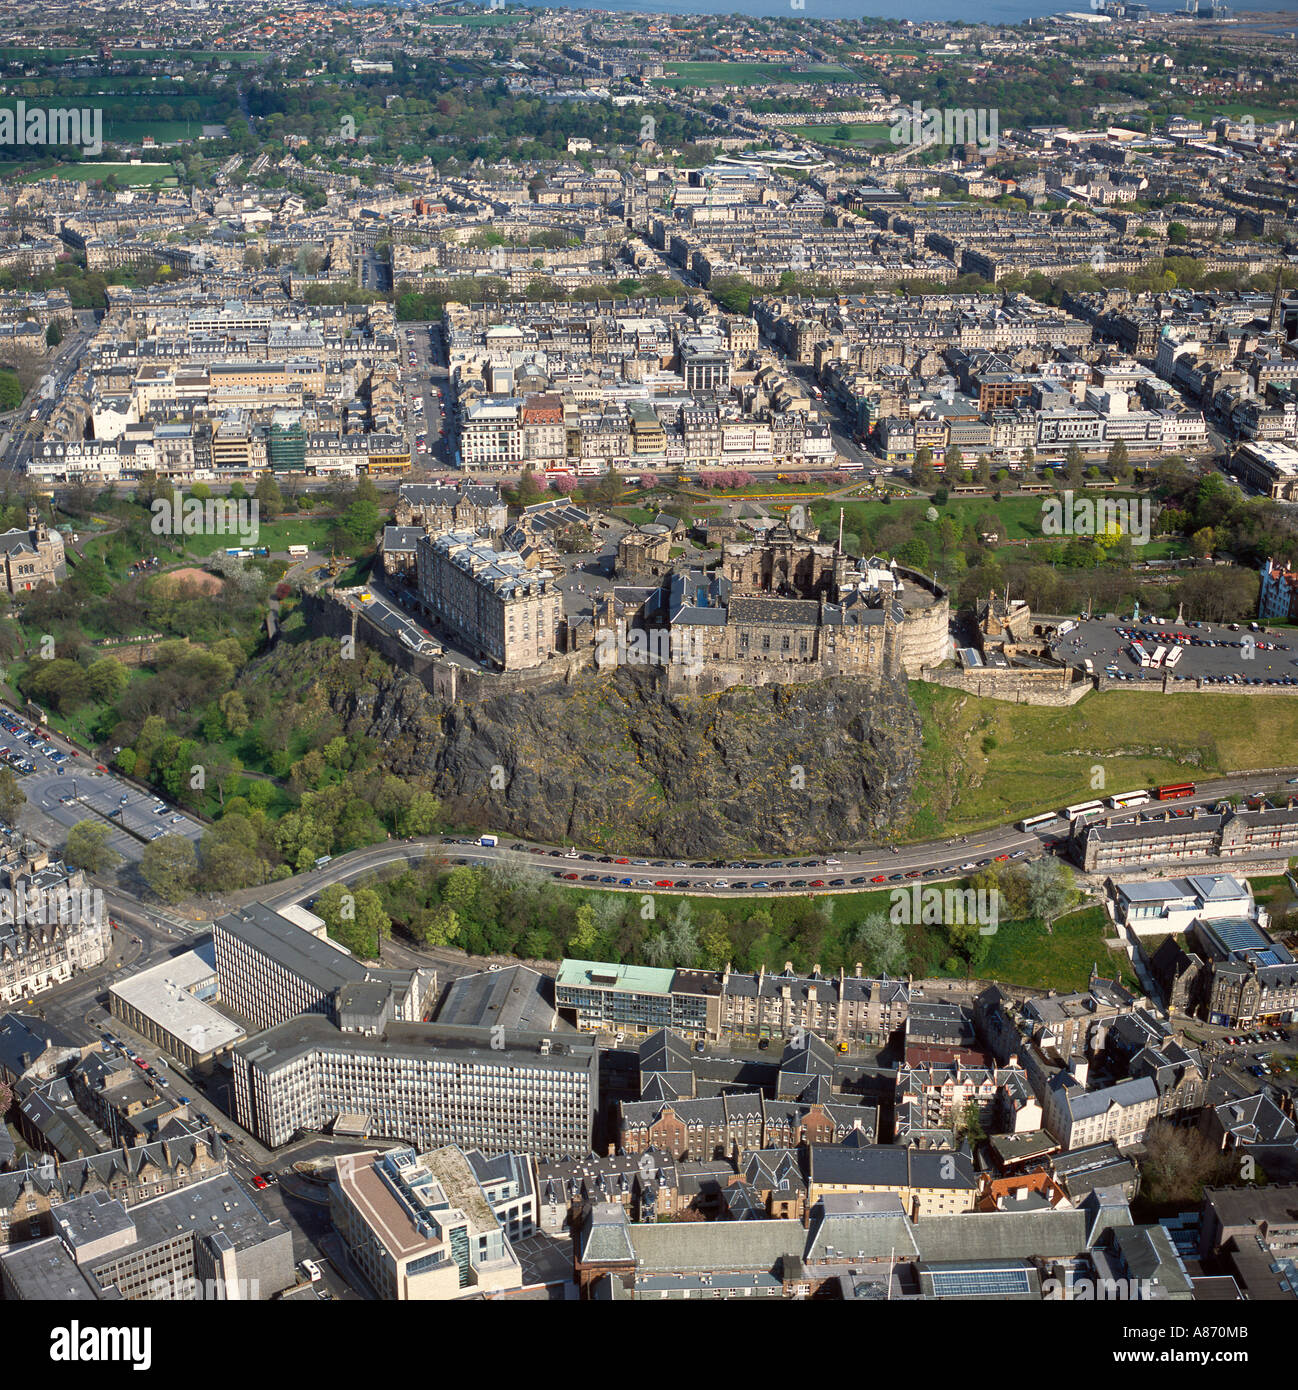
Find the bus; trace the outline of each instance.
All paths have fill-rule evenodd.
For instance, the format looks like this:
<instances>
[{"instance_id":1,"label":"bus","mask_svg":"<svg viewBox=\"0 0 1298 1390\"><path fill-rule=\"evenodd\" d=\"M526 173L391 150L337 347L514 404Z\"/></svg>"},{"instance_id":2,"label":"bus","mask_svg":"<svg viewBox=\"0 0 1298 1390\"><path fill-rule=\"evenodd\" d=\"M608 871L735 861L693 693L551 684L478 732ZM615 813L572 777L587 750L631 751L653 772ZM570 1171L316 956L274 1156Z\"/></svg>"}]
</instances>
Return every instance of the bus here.
<instances>
[{"instance_id":1,"label":"bus","mask_svg":"<svg viewBox=\"0 0 1298 1390\"><path fill-rule=\"evenodd\" d=\"M1064 814L1070 819L1089 813L1100 812L1105 809L1102 802L1098 800L1094 800L1064 807Z\"/></svg>"},{"instance_id":2,"label":"bus","mask_svg":"<svg viewBox=\"0 0 1298 1390\"><path fill-rule=\"evenodd\" d=\"M1017 823L1016 827L1020 832L1028 833L1040 827L1059 819L1057 812L1052 812L1025 818Z\"/></svg>"},{"instance_id":3,"label":"bus","mask_svg":"<svg viewBox=\"0 0 1298 1390\"><path fill-rule=\"evenodd\" d=\"M1133 662L1142 667L1148 667L1151 663L1149 653L1140 641L1133 641L1128 648L1128 652Z\"/></svg>"},{"instance_id":4,"label":"bus","mask_svg":"<svg viewBox=\"0 0 1298 1390\"><path fill-rule=\"evenodd\" d=\"M1135 792L1111 796L1108 800L1112 809L1118 810L1147 804L1151 799L1150 793L1146 790L1140 790Z\"/></svg>"},{"instance_id":5,"label":"bus","mask_svg":"<svg viewBox=\"0 0 1298 1390\"><path fill-rule=\"evenodd\" d=\"M1177 645L1169 651L1164 663L1166 668L1173 668L1181 660L1183 653L1183 646Z\"/></svg>"},{"instance_id":6,"label":"bus","mask_svg":"<svg viewBox=\"0 0 1298 1390\"><path fill-rule=\"evenodd\" d=\"M1150 666L1157 668L1162 666L1169 650L1166 646L1160 644L1155 647L1150 659Z\"/></svg>"},{"instance_id":7,"label":"bus","mask_svg":"<svg viewBox=\"0 0 1298 1390\"><path fill-rule=\"evenodd\" d=\"M306 558L309 552L307 545L290 545L287 551L289 557L295 559Z\"/></svg>"},{"instance_id":8,"label":"bus","mask_svg":"<svg viewBox=\"0 0 1298 1390\"><path fill-rule=\"evenodd\" d=\"M1193 796L1196 790L1196 784L1189 782L1180 784L1169 784L1155 788L1153 794L1154 798L1160 801L1183 798Z\"/></svg>"}]
</instances>

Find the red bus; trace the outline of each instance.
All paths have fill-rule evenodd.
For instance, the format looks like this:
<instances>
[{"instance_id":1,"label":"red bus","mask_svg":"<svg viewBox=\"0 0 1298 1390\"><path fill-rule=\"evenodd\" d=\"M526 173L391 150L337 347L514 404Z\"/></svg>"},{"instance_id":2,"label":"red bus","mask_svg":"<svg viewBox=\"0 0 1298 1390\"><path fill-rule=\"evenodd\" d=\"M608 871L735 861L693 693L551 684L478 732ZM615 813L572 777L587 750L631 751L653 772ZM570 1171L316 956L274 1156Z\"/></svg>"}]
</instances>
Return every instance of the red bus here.
<instances>
[{"instance_id":1,"label":"red bus","mask_svg":"<svg viewBox=\"0 0 1298 1390\"><path fill-rule=\"evenodd\" d=\"M1183 783L1181 784L1171 784L1159 787L1154 790L1154 797L1160 801L1164 800L1179 799L1194 795L1197 786L1193 783Z\"/></svg>"}]
</instances>

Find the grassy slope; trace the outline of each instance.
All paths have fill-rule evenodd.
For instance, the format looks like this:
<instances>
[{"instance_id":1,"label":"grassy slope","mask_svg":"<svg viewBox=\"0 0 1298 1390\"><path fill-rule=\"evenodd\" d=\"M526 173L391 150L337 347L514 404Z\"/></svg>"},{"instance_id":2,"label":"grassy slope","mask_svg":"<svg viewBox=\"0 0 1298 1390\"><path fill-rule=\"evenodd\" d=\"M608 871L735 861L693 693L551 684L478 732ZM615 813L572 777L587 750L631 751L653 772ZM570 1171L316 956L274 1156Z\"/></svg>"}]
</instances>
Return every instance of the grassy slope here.
<instances>
[{"instance_id":1,"label":"grassy slope","mask_svg":"<svg viewBox=\"0 0 1298 1390\"><path fill-rule=\"evenodd\" d=\"M1091 693L1070 709L1022 706L913 682L910 688L924 722L924 746L915 817L906 833L915 840L997 824L1098 795L1185 778L1198 778L1292 762L1298 749L1298 700L1244 695L1149 695L1132 692Z\"/></svg>"}]
</instances>

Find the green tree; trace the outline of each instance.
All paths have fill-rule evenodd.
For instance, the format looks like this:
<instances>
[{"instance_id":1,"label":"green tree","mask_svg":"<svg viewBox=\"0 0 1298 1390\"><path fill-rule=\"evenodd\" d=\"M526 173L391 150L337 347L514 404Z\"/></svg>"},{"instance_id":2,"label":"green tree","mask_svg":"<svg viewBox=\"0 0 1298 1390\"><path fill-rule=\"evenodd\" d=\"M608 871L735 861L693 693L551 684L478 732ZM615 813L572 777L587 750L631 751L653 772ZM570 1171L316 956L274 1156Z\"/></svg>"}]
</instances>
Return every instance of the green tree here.
<instances>
[{"instance_id":1,"label":"green tree","mask_svg":"<svg viewBox=\"0 0 1298 1390\"><path fill-rule=\"evenodd\" d=\"M0 771L0 820L12 826L18 811L27 799L19 784L15 773L9 767L2 767Z\"/></svg>"},{"instance_id":2,"label":"green tree","mask_svg":"<svg viewBox=\"0 0 1298 1390\"><path fill-rule=\"evenodd\" d=\"M269 469L261 474L253 494L258 504L258 519L273 522L283 511L284 503L282 494L273 473Z\"/></svg>"},{"instance_id":3,"label":"green tree","mask_svg":"<svg viewBox=\"0 0 1298 1390\"><path fill-rule=\"evenodd\" d=\"M86 674L90 692L97 702L106 704L115 702L124 692L130 680L125 669L119 661L110 657L106 657L92 663L87 669Z\"/></svg>"},{"instance_id":4,"label":"green tree","mask_svg":"<svg viewBox=\"0 0 1298 1390\"><path fill-rule=\"evenodd\" d=\"M444 902L418 913L414 923L414 935L422 945L435 947L451 945L459 939L462 927L460 917L452 907Z\"/></svg>"},{"instance_id":5,"label":"green tree","mask_svg":"<svg viewBox=\"0 0 1298 1390\"><path fill-rule=\"evenodd\" d=\"M165 902L176 903L182 900L192 889L198 866L197 856L193 842L184 835L168 834L146 844L142 850L139 868L141 876L152 891Z\"/></svg>"},{"instance_id":6,"label":"green tree","mask_svg":"<svg viewBox=\"0 0 1298 1390\"><path fill-rule=\"evenodd\" d=\"M121 862L122 856L107 843L112 833L112 827L105 822L96 820L82 820L73 825L68 832L63 853L64 862L69 866L85 869L89 873L105 874Z\"/></svg>"},{"instance_id":7,"label":"green tree","mask_svg":"<svg viewBox=\"0 0 1298 1390\"><path fill-rule=\"evenodd\" d=\"M439 800L430 793L421 791L415 793L406 809L401 813L399 831L402 837L413 838L433 833L441 821L443 812Z\"/></svg>"},{"instance_id":8,"label":"green tree","mask_svg":"<svg viewBox=\"0 0 1298 1390\"><path fill-rule=\"evenodd\" d=\"M892 922L886 913L876 912L867 915L858 926L853 938L856 948L862 952L863 963L872 975L900 975L906 970L907 952L905 929L901 924Z\"/></svg>"}]
</instances>

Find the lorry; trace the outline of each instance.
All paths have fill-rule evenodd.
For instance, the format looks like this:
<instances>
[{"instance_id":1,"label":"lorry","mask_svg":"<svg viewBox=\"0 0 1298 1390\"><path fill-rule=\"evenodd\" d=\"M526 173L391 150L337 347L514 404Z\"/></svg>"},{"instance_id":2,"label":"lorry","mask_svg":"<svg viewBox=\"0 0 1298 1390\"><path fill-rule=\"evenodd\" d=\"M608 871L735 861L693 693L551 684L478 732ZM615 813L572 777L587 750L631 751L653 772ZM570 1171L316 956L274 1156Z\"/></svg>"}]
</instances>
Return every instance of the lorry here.
<instances>
[{"instance_id":1,"label":"lorry","mask_svg":"<svg viewBox=\"0 0 1298 1390\"><path fill-rule=\"evenodd\" d=\"M478 844L483 847L496 847L498 844L498 836L488 834L479 837Z\"/></svg>"}]
</instances>

